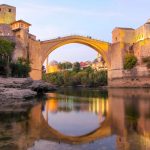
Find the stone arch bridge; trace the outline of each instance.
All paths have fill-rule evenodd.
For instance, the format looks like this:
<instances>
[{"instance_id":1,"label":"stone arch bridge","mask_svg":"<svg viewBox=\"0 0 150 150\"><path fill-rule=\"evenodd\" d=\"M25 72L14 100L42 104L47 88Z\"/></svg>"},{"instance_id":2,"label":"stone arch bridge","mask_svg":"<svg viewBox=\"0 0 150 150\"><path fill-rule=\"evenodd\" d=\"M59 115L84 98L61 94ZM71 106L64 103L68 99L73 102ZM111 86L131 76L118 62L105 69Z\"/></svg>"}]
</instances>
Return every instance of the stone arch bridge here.
<instances>
[{"instance_id":1,"label":"stone arch bridge","mask_svg":"<svg viewBox=\"0 0 150 150\"><path fill-rule=\"evenodd\" d=\"M77 43L82 44L88 46L92 48L102 55L103 58L107 64L108 70L108 78L110 79L117 73L121 74L122 68L122 54L120 55L118 55L124 47L121 43L116 44L118 45L113 45L107 42L91 38L92 37L87 37L75 35L75 36L58 37L57 39L48 40L44 41L33 41L32 38L29 42L29 56L32 63L32 70L30 74L31 77L36 80L39 79L41 79L42 71L42 66L45 60L51 52L58 48L67 44L73 43ZM116 61L117 60L120 62L118 63L116 63ZM116 57L120 56L119 57L119 58ZM117 64L117 68L116 65L116 64ZM118 71L119 69L119 73Z\"/></svg>"}]
</instances>

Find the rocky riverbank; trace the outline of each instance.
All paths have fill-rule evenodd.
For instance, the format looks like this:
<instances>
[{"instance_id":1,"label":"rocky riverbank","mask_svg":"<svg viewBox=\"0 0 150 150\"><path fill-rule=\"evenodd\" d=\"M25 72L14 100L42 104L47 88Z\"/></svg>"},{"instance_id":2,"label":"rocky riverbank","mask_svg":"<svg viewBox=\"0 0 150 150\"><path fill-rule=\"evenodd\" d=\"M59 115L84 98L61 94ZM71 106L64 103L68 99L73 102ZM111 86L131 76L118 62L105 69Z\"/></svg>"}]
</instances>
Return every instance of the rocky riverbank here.
<instances>
[{"instance_id":1,"label":"rocky riverbank","mask_svg":"<svg viewBox=\"0 0 150 150\"><path fill-rule=\"evenodd\" d=\"M38 93L42 93L54 90L56 89L55 86L52 85L43 81L34 81L30 78L0 78L0 113L20 112L24 112L25 111L36 103L35 97L36 97Z\"/></svg>"}]
</instances>

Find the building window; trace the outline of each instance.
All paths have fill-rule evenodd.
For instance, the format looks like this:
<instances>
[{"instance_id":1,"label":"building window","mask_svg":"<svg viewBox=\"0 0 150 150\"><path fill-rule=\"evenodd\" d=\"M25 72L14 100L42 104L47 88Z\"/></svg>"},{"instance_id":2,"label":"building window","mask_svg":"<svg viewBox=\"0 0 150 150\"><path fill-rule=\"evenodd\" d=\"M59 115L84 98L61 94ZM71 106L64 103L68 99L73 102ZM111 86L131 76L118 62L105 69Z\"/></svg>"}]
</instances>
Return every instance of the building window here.
<instances>
[{"instance_id":1,"label":"building window","mask_svg":"<svg viewBox=\"0 0 150 150\"><path fill-rule=\"evenodd\" d=\"M11 12L13 10L10 9L7 11Z\"/></svg>"},{"instance_id":2,"label":"building window","mask_svg":"<svg viewBox=\"0 0 150 150\"><path fill-rule=\"evenodd\" d=\"M2 10L0 7L0 12Z\"/></svg>"},{"instance_id":3,"label":"building window","mask_svg":"<svg viewBox=\"0 0 150 150\"><path fill-rule=\"evenodd\" d=\"M115 38L116 40L117 42L117 37Z\"/></svg>"}]
</instances>

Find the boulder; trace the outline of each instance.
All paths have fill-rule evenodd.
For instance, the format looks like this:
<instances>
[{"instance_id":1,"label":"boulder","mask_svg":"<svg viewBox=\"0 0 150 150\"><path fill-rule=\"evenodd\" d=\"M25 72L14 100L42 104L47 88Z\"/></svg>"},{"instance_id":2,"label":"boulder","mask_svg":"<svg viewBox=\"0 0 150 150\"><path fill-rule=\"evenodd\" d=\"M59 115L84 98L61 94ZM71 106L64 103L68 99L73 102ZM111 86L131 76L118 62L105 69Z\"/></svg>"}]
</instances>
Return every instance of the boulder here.
<instances>
[{"instance_id":1,"label":"boulder","mask_svg":"<svg viewBox=\"0 0 150 150\"><path fill-rule=\"evenodd\" d=\"M17 112L19 113L28 111L28 109L30 109L34 104L35 103L34 98L37 94L37 93L29 89L23 89L7 88L0 88L0 114L7 113L7 114Z\"/></svg>"},{"instance_id":2,"label":"boulder","mask_svg":"<svg viewBox=\"0 0 150 150\"><path fill-rule=\"evenodd\" d=\"M0 114L1 114L5 112L9 114L16 112L25 112L35 104L36 104L34 97L37 96L37 93L43 93L49 91L55 90L56 88L52 85L43 81L34 81L30 78L0 78Z\"/></svg>"},{"instance_id":3,"label":"boulder","mask_svg":"<svg viewBox=\"0 0 150 150\"><path fill-rule=\"evenodd\" d=\"M35 80L37 81L33 81L31 86L29 86L30 89L39 93L44 93L45 92L52 91L56 90L56 87L53 85L49 83L45 82L41 80Z\"/></svg>"},{"instance_id":4,"label":"boulder","mask_svg":"<svg viewBox=\"0 0 150 150\"><path fill-rule=\"evenodd\" d=\"M41 92L46 92L56 90L56 87L53 85L49 83L45 82L41 80L33 80L30 78L0 78L0 88L10 88L25 89L30 89L32 90L40 93Z\"/></svg>"},{"instance_id":5,"label":"boulder","mask_svg":"<svg viewBox=\"0 0 150 150\"><path fill-rule=\"evenodd\" d=\"M28 85L29 87L32 83L34 81L30 78L0 78L0 87L9 88L22 88L23 89L28 88Z\"/></svg>"},{"instance_id":6,"label":"boulder","mask_svg":"<svg viewBox=\"0 0 150 150\"><path fill-rule=\"evenodd\" d=\"M0 100L3 99L7 100L10 99L29 99L34 97L38 94L37 93L29 89L22 89L8 88L0 88Z\"/></svg>"}]
</instances>

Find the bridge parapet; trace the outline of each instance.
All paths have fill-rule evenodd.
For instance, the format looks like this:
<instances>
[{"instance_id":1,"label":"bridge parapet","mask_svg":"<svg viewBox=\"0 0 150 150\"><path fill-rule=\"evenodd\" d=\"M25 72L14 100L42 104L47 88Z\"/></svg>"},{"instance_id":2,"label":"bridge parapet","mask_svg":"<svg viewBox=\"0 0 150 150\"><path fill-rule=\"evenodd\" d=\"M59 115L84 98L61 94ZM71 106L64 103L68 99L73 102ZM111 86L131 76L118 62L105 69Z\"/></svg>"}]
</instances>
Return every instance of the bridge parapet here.
<instances>
[{"instance_id":1,"label":"bridge parapet","mask_svg":"<svg viewBox=\"0 0 150 150\"><path fill-rule=\"evenodd\" d=\"M91 36L87 36L75 35L69 35L71 36L59 37L53 39L41 41L41 43L44 43L57 41L60 40L58 41L63 40L70 38L70 39L73 38L81 38L84 39L82 38L86 39L87 39L87 38L92 40L99 41L106 43L110 43L99 39L92 38Z\"/></svg>"}]
</instances>

